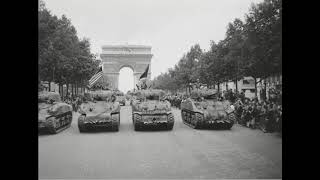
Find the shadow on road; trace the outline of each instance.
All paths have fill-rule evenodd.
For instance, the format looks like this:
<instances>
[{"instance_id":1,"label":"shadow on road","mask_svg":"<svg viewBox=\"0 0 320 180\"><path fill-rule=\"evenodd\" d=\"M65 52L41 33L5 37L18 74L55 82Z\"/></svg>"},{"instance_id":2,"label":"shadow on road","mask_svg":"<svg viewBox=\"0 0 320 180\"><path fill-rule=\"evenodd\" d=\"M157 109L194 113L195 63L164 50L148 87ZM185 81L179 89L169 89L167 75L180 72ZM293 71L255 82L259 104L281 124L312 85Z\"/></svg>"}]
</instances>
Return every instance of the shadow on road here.
<instances>
[{"instance_id":1,"label":"shadow on road","mask_svg":"<svg viewBox=\"0 0 320 180\"><path fill-rule=\"evenodd\" d=\"M173 130L164 129L160 129L150 128L145 128L137 131L136 131L133 129L135 132L168 132L169 130L169 132Z\"/></svg>"},{"instance_id":2,"label":"shadow on road","mask_svg":"<svg viewBox=\"0 0 320 180\"><path fill-rule=\"evenodd\" d=\"M43 130L38 130L38 135L41 136L45 136L52 135L48 130L42 129Z\"/></svg>"},{"instance_id":3,"label":"shadow on road","mask_svg":"<svg viewBox=\"0 0 320 180\"><path fill-rule=\"evenodd\" d=\"M102 133L100 134L104 133L102 134L107 133L118 133L121 131L117 131L105 130L91 130L89 131L81 132L81 134L97 134ZM78 133L80 133L79 130Z\"/></svg>"}]
</instances>

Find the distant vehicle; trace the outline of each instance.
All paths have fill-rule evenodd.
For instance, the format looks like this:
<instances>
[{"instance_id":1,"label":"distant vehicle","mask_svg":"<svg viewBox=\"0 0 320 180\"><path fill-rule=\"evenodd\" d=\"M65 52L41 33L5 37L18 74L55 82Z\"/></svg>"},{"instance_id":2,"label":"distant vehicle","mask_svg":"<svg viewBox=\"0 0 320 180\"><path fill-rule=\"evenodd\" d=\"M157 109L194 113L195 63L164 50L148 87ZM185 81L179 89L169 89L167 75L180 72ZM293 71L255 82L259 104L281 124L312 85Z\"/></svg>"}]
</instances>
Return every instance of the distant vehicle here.
<instances>
[{"instance_id":1,"label":"distant vehicle","mask_svg":"<svg viewBox=\"0 0 320 180\"><path fill-rule=\"evenodd\" d=\"M78 127L80 132L95 131L118 131L120 124L120 106L118 102L112 102L112 95L115 95L113 91L101 91L99 92L91 92L87 94L87 100L81 104L79 111L81 115L78 119Z\"/></svg>"},{"instance_id":2,"label":"distant vehicle","mask_svg":"<svg viewBox=\"0 0 320 180\"><path fill-rule=\"evenodd\" d=\"M120 106L125 106L126 104L126 97L124 96L116 96L116 101L119 102Z\"/></svg>"},{"instance_id":3,"label":"distant vehicle","mask_svg":"<svg viewBox=\"0 0 320 180\"><path fill-rule=\"evenodd\" d=\"M244 77L241 81L240 79L239 86L241 86L241 89L244 93L246 98L253 99L255 96L255 82L253 78L251 77Z\"/></svg>"},{"instance_id":4,"label":"distant vehicle","mask_svg":"<svg viewBox=\"0 0 320 180\"><path fill-rule=\"evenodd\" d=\"M174 117L171 110L171 106L169 102L160 100L163 95L165 94L164 91L155 89L146 89L142 90L134 91L133 95L134 97L132 101L132 117L135 130L142 130L147 127L154 129L163 129L172 130L174 125Z\"/></svg>"},{"instance_id":5,"label":"distant vehicle","mask_svg":"<svg viewBox=\"0 0 320 180\"><path fill-rule=\"evenodd\" d=\"M39 131L46 130L51 133L54 134L58 133L70 127L71 126L72 118L72 106L67 104L67 103L62 102L59 93L42 91L43 92L39 92L38 97L38 129Z\"/></svg>"},{"instance_id":6,"label":"distant vehicle","mask_svg":"<svg viewBox=\"0 0 320 180\"><path fill-rule=\"evenodd\" d=\"M181 114L183 122L187 125L193 128L198 129L204 128L215 129L231 129L235 121L235 115L233 111L228 105L228 101L217 101L217 91L212 89L196 89L191 92L191 96L185 100L181 101Z\"/></svg>"}]
</instances>

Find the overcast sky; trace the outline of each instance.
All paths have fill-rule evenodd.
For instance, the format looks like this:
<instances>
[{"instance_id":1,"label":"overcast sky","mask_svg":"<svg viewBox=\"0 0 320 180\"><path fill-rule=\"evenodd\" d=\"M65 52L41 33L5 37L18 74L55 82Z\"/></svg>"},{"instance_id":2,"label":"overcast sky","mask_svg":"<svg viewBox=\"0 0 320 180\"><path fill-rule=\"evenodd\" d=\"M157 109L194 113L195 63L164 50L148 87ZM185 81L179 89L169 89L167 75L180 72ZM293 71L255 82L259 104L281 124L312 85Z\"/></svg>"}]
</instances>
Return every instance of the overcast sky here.
<instances>
[{"instance_id":1,"label":"overcast sky","mask_svg":"<svg viewBox=\"0 0 320 180\"><path fill-rule=\"evenodd\" d=\"M151 45L152 49L153 57L151 61L151 77L153 78L163 72L166 72L168 68L173 67L185 53L189 50L192 45L198 43L202 49L209 49L211 39L217 42L223 39L225 35L227 24L237 18L244 20L244 16L248 11L251 4L262 2L262 0L44 0L47 8L55 15L59 17L64 14L69 18L75 27L80 38L85 37L89 38L91 43L91 49L93 53L101 53L101 46L111 44L126 44ZM120 82L122 77L123 72L120 76ZM126 71L126 74L130 73Z\"/></svg>"}]
</instances>

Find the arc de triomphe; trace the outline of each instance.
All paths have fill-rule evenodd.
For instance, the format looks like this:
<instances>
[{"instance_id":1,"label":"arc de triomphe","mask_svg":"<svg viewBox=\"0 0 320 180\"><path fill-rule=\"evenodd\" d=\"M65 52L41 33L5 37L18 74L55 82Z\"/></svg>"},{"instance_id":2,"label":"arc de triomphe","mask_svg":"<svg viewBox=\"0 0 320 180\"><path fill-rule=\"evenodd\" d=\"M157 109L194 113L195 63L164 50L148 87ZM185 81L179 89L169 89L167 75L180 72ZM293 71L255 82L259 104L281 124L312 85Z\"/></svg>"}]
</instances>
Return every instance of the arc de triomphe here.
<instances>
[{"instance_id":1,"label":"arc de triomphe","mask_svg":"<svg viewBox=\"0 0 320 180\"><path fill-rule=\"evenodd\" d=\"M108 84L108 87L114 89L118 89L119 71L124 67L128 67L133 70L134 80L134 89L138 82L140 77L149 64L148 79L150 79L151 75L151 59L153 55L151 53L151 46L135 45L106 45L102 47L102 52L100 56L102 60L103 66L103 78L104 83Z\"/></svg>"}]
</instances>

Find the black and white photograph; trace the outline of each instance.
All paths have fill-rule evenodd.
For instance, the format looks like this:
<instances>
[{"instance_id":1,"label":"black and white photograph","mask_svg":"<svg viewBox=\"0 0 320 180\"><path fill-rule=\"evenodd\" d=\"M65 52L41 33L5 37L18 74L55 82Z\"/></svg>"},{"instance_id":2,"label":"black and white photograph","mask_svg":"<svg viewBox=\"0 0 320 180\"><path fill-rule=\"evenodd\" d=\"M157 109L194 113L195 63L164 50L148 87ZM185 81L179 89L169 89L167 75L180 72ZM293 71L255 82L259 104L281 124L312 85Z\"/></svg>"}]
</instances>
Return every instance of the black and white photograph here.
<instances>
[{"instance_id":1,"label":"black and white photograph","mask_svg":"<svg viewBox=\"0 0 320 180\"><path fill-rule=\"evenodd\" d=\"M282 179L282 0L38 0L38 179L46 179Z\"/></svg>"}]
</instances>

